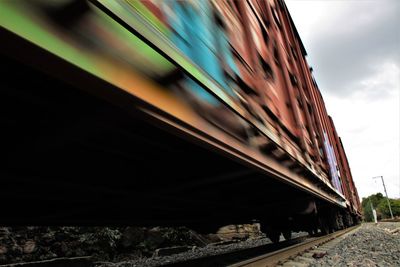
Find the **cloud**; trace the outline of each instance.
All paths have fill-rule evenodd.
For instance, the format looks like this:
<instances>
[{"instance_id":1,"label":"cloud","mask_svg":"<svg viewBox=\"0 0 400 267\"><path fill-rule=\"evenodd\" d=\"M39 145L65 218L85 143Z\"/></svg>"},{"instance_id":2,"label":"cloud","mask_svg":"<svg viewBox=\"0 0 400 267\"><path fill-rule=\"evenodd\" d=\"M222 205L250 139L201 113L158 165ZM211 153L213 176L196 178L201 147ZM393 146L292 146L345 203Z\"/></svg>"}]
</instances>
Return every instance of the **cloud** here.
<instances>
[{"instance_id":1,"label":"cloud","mask_svg":"<svg viewBox=\"0 0 400 267\"><path fill-rule=\"evenodd\" d=\"M361 91L352 97L344 98L340 96L329 95L325 97L326 105L332 116L339 134L342 138L343 143L351 168L354 179L359 191L360 196L367 196L381 190L381 188L373 185L371 177L379 175L383 175L388 188L388 194L392 197L400 197L399 176L400 149L399 126L400 117L399 106L400 92L396 91L390 97L384 98L380 97L372 101L369 97L360 97L356 95L365 94Z\"/></svg>"},{"instance_id":2,"label":"cloud","mask_svg":"<svg viewBox=\"0 0 400 267\"><path fill-rule=\"evenodd\" d=\"M375 88L371 88L371 82L366 85L366 81L370 81L369 77L378 75L384 65L394 65L400 69L400 32L398 26L400 22L400 1L352 1L348 2L338 1L336 8L341 12L337 12L337 16L330 16L316 27L310 36L310 48L312 61L315 65L315 71L317 79L322 91L339 96L346 96L362 90L374 89L369 91L374 98L378 93ZM384 97L388 92L388 87L384 86L385 90L378 90Z\"/></svg>"},{"instance_id":3,"label":"cloud","mask_svg":"<svg viewBox=\"0 0 400 267\"><path fill-rule=\"evenodd\" d=\"M364 79L357 81L357 83L353 84L354 91L353 92L354 96L356 97L368 99L372 101L377 101L380 99L395 96L398 91L400 87L400 66L394 63L385 63L373 67L373 71L370 76L364 78Z\"/></svg>"}]
</instances>

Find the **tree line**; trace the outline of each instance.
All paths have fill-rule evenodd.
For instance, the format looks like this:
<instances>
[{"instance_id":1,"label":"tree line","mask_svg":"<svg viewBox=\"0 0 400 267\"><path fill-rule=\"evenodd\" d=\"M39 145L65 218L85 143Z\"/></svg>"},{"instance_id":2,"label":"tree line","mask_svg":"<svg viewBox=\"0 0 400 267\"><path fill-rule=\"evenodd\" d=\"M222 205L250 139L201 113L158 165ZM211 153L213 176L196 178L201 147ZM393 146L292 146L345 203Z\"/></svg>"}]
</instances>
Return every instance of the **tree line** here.
<instances>
[{"instance_id":1,"label":"tree line","mask_svg":"<svg viewBox=\"0 0 400 267\"><path fill-rule=\"evenodd\" d=\"M376 211L377 213L377 219L379 220L389 218L391 218L389 207L387 202L386 197L383 196L382 193L378 193L369 196L365 198L362 198L362 205L363 215L364 221L369 221L369 222L373 221L373 217L372 213L371 204ZM400 216L400 199L389 199L392 211L394 217L399 216Z\"/></svg>"}]
</instances>

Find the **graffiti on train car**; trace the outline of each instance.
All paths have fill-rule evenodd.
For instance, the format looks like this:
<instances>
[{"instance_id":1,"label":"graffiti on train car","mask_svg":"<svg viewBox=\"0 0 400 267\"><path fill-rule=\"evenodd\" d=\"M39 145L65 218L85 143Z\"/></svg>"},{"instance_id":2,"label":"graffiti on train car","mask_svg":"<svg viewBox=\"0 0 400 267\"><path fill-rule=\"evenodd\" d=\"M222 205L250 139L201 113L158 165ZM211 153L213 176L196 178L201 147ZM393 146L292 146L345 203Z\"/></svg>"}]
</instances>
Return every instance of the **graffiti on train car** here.
<instances>
[{"instance_id":1,"label":"graffiti on train car","mask_svg":"<svg viewBox=\"0 0 400 267\"><path fill-rule=\"evenodd\" d=\"M324 131L324 142L325 148L328 153L327 153L329 168L330 173L332 180L333 186L341 193L343 193L342 190L339 172L336 158L331 144L329 143L327 134Z\"/></svg>"},{"instance_id":2,"label":"graffiti on train car","mask_svg":"<svg viewBox=\"0 0 400 267\"><path fill-rule=\"evenodd\" d=\"M187 57L198 67L204 71L215 81L222 87L225 92L233 101L238 102L238 88L234 80L233 74L239 74L238 69L234 62L229 43L224 28L224 23L215 10L209 1L183 1L171 0L160 4L165 15L168 26L172 29L167 36L177 49ZM184 75L182 81L176 81L172 86L184 90L185 95L185 99L191 101L192 106L196 108L201 115L216 125L224 127L230 132L243 139L247 139L247 135L243 122L223 106L221 102L188 76ZM141 1L145 4L149 1Z\"/></svg>"},{"instance_id":3,"label":"graffiti on train car","mask_svg":"<svg viewBox=\"0 0 400 267\"><path fill-rule=\"evenodd\" d=\"M184 54L194 65L206 73L221 86L230 99L243 107L247 112L247 116L255 118L264 125L268 124L273 126L278 133L280 131L271 116L278 118L279 128L286 129L290 135L298 136L298 131L296 127L295 116L291 107L285 103L290 103L290 90L284 76L282 65L285 64L279 54L284 53L276 42L271 42L265 28L268 24L267 19L261 16L262 5L247 2L203 1L172 1L161 2L144 0L140 1L126 1L121 2L127 4L141 14L147 22L143 26L150 25L156 28L161 22L155 22L162 12L161 19L168 29L159 33L162 37L166 37L180 53ZM222 107L221 102L188 76L184 75L182 80L174 80L173 88L178 87L184 91L186 100L191 99L192 106L197 108L201 115L208 114L207 119L212 121L217 120L215 124L224 127L245 139L247 135L239 119Z\"/></svg>"},{"instance_id":4,"label":"graffiti on train car","mask_svg":"<svg viewBox=\"0 0 400 267\"><path fill-rule=\"evenodd\" d=\"M160 74L161 78L156 79L166 88L170 89L183 101L188 102L195 111L212 125L221 128L231 135L248 144L251 137L254 133L254 128L225 106L226 102L232 107L231 102L241 107L244 112L240 115L268 129L280 143L284 145L286 152L321 174L321 167L311 157L319 153L312 135L313 128L309 110L301 107L305 102L300 79L305 79L300 74L293 60L288 59L288 50L295 58L297 52L293 52L294 41L288 46L288 37L281 32L282 27L288 27L288 21L279 19L274 1L269 2L257 1L157 1L143 0L139 1L123 0L110 3L98 0L115 14L139 31L142 35L174 60L178 68L170 72ZM215 90L206 87L197 74L201 72L222 89L225 98L221 98L221 94L214 95ZM188 59L189 64L175 61L181 55Z\"/></svg>"},{"instance_id":5,"label":"graffiti on train car","mask_svg":"<svg viewBox=\"0 0 400 267\"><path fill-rule=\"evenodd\" d=\"M156 56L149 52L149 50L157 54L149 45L134 44L136 51L125 51L125 57L122 52L118 55L125 61L133 58L135 62L131 65L152 80L160 83L163 87L168 89L183 101L187 102L201 116L213 125L218 127L242 141L247 142L247 132L244 121L240 117L230 110L216 97L188 75L184 74L186 70L192 74L200 71L204 73L223 90L225 96L224 101L231 103L240 103L237 83L234 78L239 75L239 71L233 59L228 39L222 21L211 2L207 1L151 1L147 0L137 1L126 0L106 3L108 7L118 11L118 15L127 18L143 31L154 37L152 41L164 48L169 48L168 53L180 58L183 56L189 63L182 69L169 65L163 68L157 65ZM114 36L108 36L112 44L121 44ZM91 29L87 29L90 36L98 34ZM120 47L116 46L116 52L121 51ZM102 36L98 36L95 40L101 40ZM117 30L112 34L120 34Z\"/></svg>"}]
</instances>

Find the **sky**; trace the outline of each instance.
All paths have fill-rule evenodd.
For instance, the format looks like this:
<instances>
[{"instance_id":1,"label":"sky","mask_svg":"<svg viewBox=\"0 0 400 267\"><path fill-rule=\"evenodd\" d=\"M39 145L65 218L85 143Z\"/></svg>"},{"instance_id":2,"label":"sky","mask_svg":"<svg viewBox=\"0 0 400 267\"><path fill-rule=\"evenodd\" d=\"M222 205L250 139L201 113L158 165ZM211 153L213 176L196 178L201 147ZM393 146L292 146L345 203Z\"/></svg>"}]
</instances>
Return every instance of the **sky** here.
<instances>
[{"instance_id":1,"label":"sky","mask_svg":"<svg viewBox=\"0 0 400 267\"><path fill-rule=\"evenodd\" d=\"M400 46L400 0L315 0L311 1L301 0L285 0L286 4L293 19L308 54L307 59L323 96L329 113L332 117L339 135L342 139L355 183L361 198L380 192L384 194L381 178L372 179L376 176L383 176L386 185L388 196L392 198L400 198Z\"/></svg>"}]
</instances>

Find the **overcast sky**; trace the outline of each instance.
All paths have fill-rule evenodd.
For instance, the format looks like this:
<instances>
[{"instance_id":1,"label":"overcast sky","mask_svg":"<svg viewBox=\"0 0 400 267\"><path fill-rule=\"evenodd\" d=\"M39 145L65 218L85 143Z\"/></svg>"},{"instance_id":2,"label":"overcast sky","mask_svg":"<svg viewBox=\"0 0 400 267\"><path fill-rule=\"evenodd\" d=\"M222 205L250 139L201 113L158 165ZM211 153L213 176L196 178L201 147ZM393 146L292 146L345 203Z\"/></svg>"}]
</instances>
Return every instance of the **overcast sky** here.
<instances>
[{"instance_id":1,"label":"overcast sky","mask_svg":"<svg viewBox=\"0 0 400 267\"><path fill-rule=\"evenodd\" d=\"M333 118L339 135L341 136L360 197L364 197L379 192L384 193L381 180L371 178L383 174L389 197L400 198L400 134L400 0L355 0L351 1L339 0L323 1L285 0L307 51L309 64L314 68L313 72L323 96L329 113Z\"/></svg>"}]
</instances>

